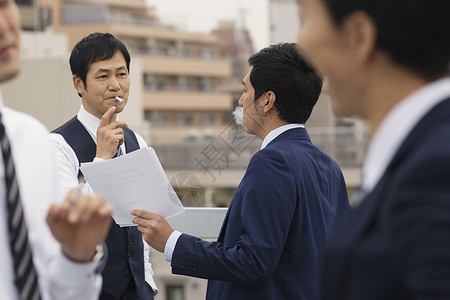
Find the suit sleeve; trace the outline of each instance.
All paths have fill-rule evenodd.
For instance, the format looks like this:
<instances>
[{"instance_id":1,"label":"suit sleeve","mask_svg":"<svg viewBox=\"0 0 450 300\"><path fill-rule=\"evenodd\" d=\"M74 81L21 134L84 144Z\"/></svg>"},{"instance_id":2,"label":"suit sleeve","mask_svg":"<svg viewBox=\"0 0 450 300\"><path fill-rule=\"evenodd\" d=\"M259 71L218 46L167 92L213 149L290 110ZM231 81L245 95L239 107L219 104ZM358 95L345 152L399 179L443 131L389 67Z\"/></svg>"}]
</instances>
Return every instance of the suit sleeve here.
<instances>
[{"instance_id":1,"label":"suit sleeve","mask_svg":"<svg viewBox=\"0 0 450 300\"><path fill-rule=\"evenodd\" d=\"M172 259L172 269L173 273L209 279L236 282L242 284L252 284L257 285L273 274L283 250L296 206L296 189L293 176L288 164L280 154L267 148L263 151L259 151L250 161L247 171L235 196L240 198L241 206L234 206L229 212L229 221L240 220L241 226L237 229L233 225L234 230L238 230L238 240L236 244L231 246L226 246L218 242L208 242L185 234L181 235L175 247Z\"/></svg>"}]
</instances>

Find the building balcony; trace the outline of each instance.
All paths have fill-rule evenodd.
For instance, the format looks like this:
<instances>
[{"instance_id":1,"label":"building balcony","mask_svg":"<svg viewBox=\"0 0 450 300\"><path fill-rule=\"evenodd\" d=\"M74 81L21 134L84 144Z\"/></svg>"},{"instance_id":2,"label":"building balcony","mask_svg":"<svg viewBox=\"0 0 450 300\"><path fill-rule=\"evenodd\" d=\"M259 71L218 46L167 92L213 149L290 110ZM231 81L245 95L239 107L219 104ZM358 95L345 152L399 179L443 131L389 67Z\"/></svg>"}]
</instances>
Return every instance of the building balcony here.
<instances>
[{"instance_id":1,"label":"building balcony","mask_svg":"<svg viewBox=\"0 0 450 300\"><path fill-rule=\"evenodd\" d=\"M146 3L145 0L125 0L127 1L119 0L70 0L70 1L70 3L75 3L100 4L104 4L109 6L113 6L126 8L131 9L141 9L146 7ZM63 4L65 2L69 2L69 1L66 1L62 0ZM48 2L50 0L44 0L44 2Z\"/></svg>"},{"instance_id":2,"label":"building balcony","mask_svg":"<svg viewBox=\"0 0 450 300\"><path fill-rule=\"evenodd\" d=\"M84 31L84 36L87 32L100 31L107 31L112 33L123 39L152 39L164 41L178 41L186 43L192 43L206 45L218 45L218 36L211 34L202 34L179 31L168 28L162 27L158 20L143 16L137 16L130 13L113 14L107 8L94 6L84 14L81 8L74 15L74 9L66 9L62 16L61 24L58 24L59 30L66 31Z\"/></svg>"},{"instance_id":3,"label":"building balcony","mask_svg":"<svg viewBox=\"0 0 450 300\"><path fill-rule=\"evenodd\" d=\"M147 56L141 56L142 62L143 72L147 74L158 75L196 76L207 77L225 78L230 76L232 71L230 61L219 59L208 60L196 58L153 56L145 55Z\"/></svg>"},{"instance_id":4,"label":"building balcony","mask_svg":"<svg viewBox=\"0 0 450 300\"><path fill-rule=\"evenodd\" d=\"M218 42L218 36L211 34L203 34L180 31L168 28L160 27L137 26L129 24L112 23L111 26L115 33L122 36L140 38L152 38L160 40L175 41L182 41L187 43L191 42L199 44L212 45L216 45Z\"/></svg>"},{"instance_id":5,"label":"building balcony","mask_svg":"<svg viewBox=\"0 0 450 300\"><path fill-rule=\"evenodd\" d=\"M186 111L227 110L231 111L233 106L233 100L231 94L219 93L182 92L159 91L145 91L143 97L143 106L144 110L172 110L176 111L181 110Z\"/></svg>"},{"instance_id":6,"label":"building balcony","mask_svg":"<svg viewBox=\"0 0 450 300\"><path fill-rule=\"evenodd\" d=\"M72 47L85 36L93 32L110 32L125 43L133 56L139 56L151 64L156 60L165 60L175 73L179 68L178 63L184 70L186 65L190 67L194 66L194 70L193 74L199 74L199 72L204 72L222 77L230 76L232 71L230 62L226 60L218 59L215 49L218 43L216 35L195 34L177 31L151 25L151 21L138 21L133 18L135 24L127 24L108 21L98 17L97 19L80 23L63 24L56 27L54 31L66 33L69 37L69 47ZM145 40L164 41L173 43L178 42L188 45L196 45L197 48L204 48L193 52L187 48L179 51L167 51L146 45ZM148 69L152 70L152 65L148 65ZM219 71L214 71L217 67ZM196 67L200 69L195 71Z\"/></svg>"},{"instance_id":7,"label":"building balcony","mask_svg":"<svg viewBox=\"0 0 450 300\"><path fill-rule=\"evenodd\" d=\"M191 129L191 133L185 130L184 134L180 131L171 131L169 127L152 131L150 143L155 150L169 178L174 177L176 173L189 172L199 178L201 183L209 182L231 186L238 184L251 158L260 148L261 140L255 136L247 134L243 128L230 123L228 126L217 127L206 134ZM368 142L366 134L351 128L318 128L308 130L313 143L336 160L343 172L348 188L360 186L361 168ZM176 144L169 142L173 140L177 140Z\"/></svg>"}]
</instances>

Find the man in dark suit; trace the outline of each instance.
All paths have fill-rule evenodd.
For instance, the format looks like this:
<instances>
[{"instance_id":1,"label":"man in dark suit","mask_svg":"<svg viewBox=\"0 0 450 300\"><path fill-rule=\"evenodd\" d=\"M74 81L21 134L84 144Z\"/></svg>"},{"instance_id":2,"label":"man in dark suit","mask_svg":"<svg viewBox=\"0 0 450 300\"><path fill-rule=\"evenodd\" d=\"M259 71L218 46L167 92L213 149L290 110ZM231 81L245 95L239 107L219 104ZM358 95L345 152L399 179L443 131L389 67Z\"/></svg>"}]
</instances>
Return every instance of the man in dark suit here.
<instances>
[{"instance_id":1,"label":"man in dark suit","mask_svg":"<svg viewBox=\"0 0 450 300\"><path fill-rule=\"evenodd\" d=\"M263 141L261 149L252 158L245 174L232 200L221 229L217 242L206 242L195 237L177 232L161 217L150 212L135 210L131 213L137 216L134 220L145 239L152 247L164 253L167 260L171 262L173 273L209 279L206 299L318 299L317 282L319 267L319 256L328 236L349 208L345 183L339 168L333 160L312 144L303 124L307 121L321 91L322 80L308 64L295 45L286 43L267 47L249 58L250 69L243 81L243 93L238 103L243 109L243 119L246 132L259 136Z\"/></svg>"},{"instance_id":2,"label":"man in dark suit","mask_svg":"<svg viewBox=\"0 0 450 300\"><path fill-rule=\"evenodd\" d=\"M321 0L299 0L302 23L298 40L310 58L327 77L329 91L336 107L344 113L359 116L367 120L371 140L364 165L361 190L355 201L355 208L332 237L325 253L322 276L322 299L384 300L389 299L450 299L450 81L449 77L450 51L450 0L374 0L351 1Z\"/></svg>"},{"instance_id":3,"label":"man in dark suit","mask_svg":"<svg viewBox=\"0 0 450 300\"><path fill-rule=\"evenodd\" d=\"M82 39L73 49L70 60L74 86L81 99L81 108L76 116L50 134L50 139L55 150L55 158L64 190L79 185L78 178L82 175L79 167L81 163L101 159L109 159L147 146L142 137L130 130L125 122L117 120L117 114L123 110L128 100L130 83L129 74L130 56L124 44L109 33L94 33ZM103 277L102 292L99 299L104 300L143 300L153 299L153 290L157 289L152 277L153 273L149 261L149 246L143 242L141 233L134 227L121 227L113 222L106 242L109 251L109 255L105 269L102 273Z\"/></svg>"}]
</instances>

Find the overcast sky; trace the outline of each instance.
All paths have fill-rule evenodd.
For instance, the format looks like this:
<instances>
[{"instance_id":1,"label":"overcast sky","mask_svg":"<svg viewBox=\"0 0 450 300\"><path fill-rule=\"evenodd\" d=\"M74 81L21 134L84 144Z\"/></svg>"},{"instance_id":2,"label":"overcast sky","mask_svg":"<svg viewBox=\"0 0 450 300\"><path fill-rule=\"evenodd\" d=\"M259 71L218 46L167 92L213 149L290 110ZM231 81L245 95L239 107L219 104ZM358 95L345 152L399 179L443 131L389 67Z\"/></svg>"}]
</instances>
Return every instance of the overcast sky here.
<instances>
[{"instance_id":1,"label":"overcast sky","mask_svg":"<svg viewBox=\"0 0 450 300\"><path fill-rule=\"evenodd\" d=\"M242 21L240 11L245 11L244 16L245 24L251 34L256 51L269 45L269 28L268 5L268 0L146 0L147 4L156 7L157 14L163 23L175 25L178 29L196 32L207 33L216 28L220 20L237 20L240 24Z\"/></svg>"}]
</instances>

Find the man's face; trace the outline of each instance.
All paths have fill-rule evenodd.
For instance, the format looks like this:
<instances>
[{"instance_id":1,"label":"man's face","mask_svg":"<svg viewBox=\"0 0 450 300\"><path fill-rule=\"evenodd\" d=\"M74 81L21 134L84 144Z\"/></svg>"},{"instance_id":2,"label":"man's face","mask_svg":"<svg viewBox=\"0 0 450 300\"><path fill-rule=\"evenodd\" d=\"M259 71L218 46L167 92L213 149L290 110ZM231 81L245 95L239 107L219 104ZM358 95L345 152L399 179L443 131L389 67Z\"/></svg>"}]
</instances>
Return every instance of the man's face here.
<instances>
[{"instance_id":1,"label":"man's face","mask_svg":"<svg viewBox=\"0 0 450 300\"><path fill-rule=\"evenodd\" d=\"M263 130L264 126L264 121L262 117L260 112L264 111L262 106L260 108L261 100L264 96L264 94L260 96L256 101L255 99L255 91L250 81L250 74L252 70L252 66L245 76L242 82L243 88L243 92L238 102L239 106L243 107L243 121L245 130L250 134L254 134L260 136Z\"/></svg>"},{"instance_id":2,"label":"man's face","mask_svg":"<svg viewBox=\"0 0 450 300\"><path fill-rule=\"evenodd\" d=\"M360 86L361 75L358 71L358 66L355 59L355 50L351 45L349 32L348 28L344 25L338 28L331 18L323 0L299 0L299 15L301 24L298 39L298 44L313 63L325 77L326 81L326 85L325 89L330 95L333 101L335 108L343 113L353 115L361 115L360 106Z\"/></svg>"},{"instance_id":3,"label":"man's face","mask_svg":"<svg viewBox=\"0 0 450 300\"><path fill-rule=\"evenodd\" d=\"M116 106L116 113L120 113L125 106L128 98L130 83L129 74L126 66L126 62L122 53L119 51L110 59L97 62L91 64L86 76L86 85L83 84L82 80L78 77L74 75L74 84L78 93L82 95L82 102L86 111L99 118L112 106ZM118 96L124 100L122 104L114 98Z\"/></svg>"},{"instance_id":4,"label":"man's face","mask_svg":"<svg viewBox=\"0 0 450 300\"><path fill-rule=\"evenodd\" d=\"M14 0L0 0L0 82L3 82L16 76L20 69L20 21L19 12Z\"/></svg>"}]
</instances>

